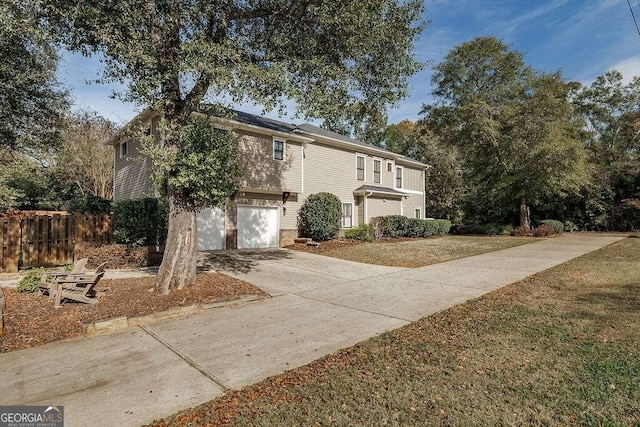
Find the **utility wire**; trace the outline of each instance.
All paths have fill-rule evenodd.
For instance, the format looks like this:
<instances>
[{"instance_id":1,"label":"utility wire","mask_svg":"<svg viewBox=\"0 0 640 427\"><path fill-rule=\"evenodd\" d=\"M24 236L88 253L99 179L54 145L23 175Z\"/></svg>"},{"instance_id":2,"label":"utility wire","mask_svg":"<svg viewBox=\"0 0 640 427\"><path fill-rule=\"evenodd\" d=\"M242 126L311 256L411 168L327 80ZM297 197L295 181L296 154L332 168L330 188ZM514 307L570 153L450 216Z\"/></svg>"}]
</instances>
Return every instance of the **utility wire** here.
<instances>
[{"instance_id":1,"label":"utility wire","mask_svg":"<svg viewBox=\"0 0 640 427\"><path fill-rule=\"evenodd\" d=\"M630 0L627 0L628 5L637 31L640 37L640 29L638 25L633 9L631 5ZM638 0L639 6L640 4L640 0Z\"/></svg>"}]
</instances>

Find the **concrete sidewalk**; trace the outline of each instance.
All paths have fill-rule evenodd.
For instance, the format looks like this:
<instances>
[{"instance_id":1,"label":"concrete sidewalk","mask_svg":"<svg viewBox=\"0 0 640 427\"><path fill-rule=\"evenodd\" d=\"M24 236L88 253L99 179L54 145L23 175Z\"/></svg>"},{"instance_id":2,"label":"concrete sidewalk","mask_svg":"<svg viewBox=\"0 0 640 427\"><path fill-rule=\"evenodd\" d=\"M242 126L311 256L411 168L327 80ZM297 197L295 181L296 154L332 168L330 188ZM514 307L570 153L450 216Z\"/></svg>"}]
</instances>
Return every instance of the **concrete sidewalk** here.
<instances>
[{"instance_id":1,"label":"concrete sidewalk","mask_svg":"<svg viewBox=\"0 0 640 427\"><path fill-rule=\"evenodd\" d=\"M251 282L277 296L266 300L206 311L184 318L164 320L141 328L133 328L107 335L83 337L0 355L0 405L19 404L64 405L66 426L117 426L139 425L215 398L228 389L235 389L307 363L340 349L493 290L617 241L622 236L568 235L527 245L415 269L371 266L298 252L283 252L283 256L265 257L245 269L229 268L226 273Z\"/></svg>"}]
</instances>

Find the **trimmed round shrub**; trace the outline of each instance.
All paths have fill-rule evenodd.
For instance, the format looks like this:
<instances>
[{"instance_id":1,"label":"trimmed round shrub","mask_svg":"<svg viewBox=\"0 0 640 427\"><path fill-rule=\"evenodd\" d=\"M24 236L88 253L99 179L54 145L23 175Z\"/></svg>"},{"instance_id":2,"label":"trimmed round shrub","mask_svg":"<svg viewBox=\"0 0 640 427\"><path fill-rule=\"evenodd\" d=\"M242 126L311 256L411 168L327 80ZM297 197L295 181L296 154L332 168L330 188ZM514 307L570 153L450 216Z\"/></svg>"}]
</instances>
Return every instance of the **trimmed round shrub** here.
<instances>
[{"instance_id":1,"label":"trimmed round shrub","mask_svg":"<svg viewBox=\"0 0 640 427\"><path fill-rule=\"evenodd\" d=\"M539 224L542 225L550 225L553 230L555 234L560 234L562 233L564 229L564 225L561 221L549 219L544 219L546 220L541 220Z\"/></svg>"},{"instance_id":2,"label":"trimmed round shrub","mask_svg":"<svg viewBox=\"0 0 640 427\"><path fill-rule=\"evenodd\" d=\"M324 241L336 238L341 228L342 218L342 203L338 197L330 193L323 192L311 195L306 199L299 212L298 217L298 227L302 236L318 241Z\"/></svg>"},{"instance_id":3,"label":"trimmed round shrub","mask_svg":"<svg viewBox=\"0 0 640 427\"><path fill-rule=\"evenodd\" d=\"M345 234L345 238L369 242L372 242L374 239L374 229L373 225L369 224L361 224L356 227L348 230Z\"/></svg>"}]
</instances>

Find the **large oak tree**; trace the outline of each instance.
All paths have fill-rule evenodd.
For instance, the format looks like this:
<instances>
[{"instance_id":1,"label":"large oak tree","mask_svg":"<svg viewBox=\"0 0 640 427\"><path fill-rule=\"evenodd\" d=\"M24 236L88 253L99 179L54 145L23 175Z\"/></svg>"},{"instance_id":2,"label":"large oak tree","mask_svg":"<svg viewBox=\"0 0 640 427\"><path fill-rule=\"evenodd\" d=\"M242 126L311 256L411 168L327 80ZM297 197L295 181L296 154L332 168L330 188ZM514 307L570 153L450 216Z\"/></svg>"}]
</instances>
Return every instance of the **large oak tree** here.
<instances>
[{"instance_id":1,"label":"large oak tree","mask_svg":"<svg viewBox=\"0 0 640 427\"><path fill-rule=\"evenodd\" d=\"M164 125L164 148L179 153L180 130L209 94L220 100L255 102L266 109L283 108L288 101L294 101L300 113L307 118L320 118L332 123L350 122L355 128L363 118L380 112L406 95L408 77L420 68L412 55L412 45L421 30L422 1L416 0L226 0L215 1L125 0L108 0L100 2L85 0L48 0L50 19L59 29L68 47L88 54L101 53L106 65L104 78L127 83L126 99L150 106L161 115ZM168 184L166 191L170 213L169 230L164 259L158 275L157 290L162 293L194 283L196 270L195 205L187 189Z\"/></svg>"},{"instance_id":2,"label":"large oak tree","mask_svg":"<svg viewBox=\"0 0 640 427\"><path fill-rule=\"evenodd\" d=\"M579 136L583 121L578 119L570 99L577 85L564 81L559 73L548 74L538 72L526 65L521 54L493 37L480 37L455 47L435 69L432 81L438 103L424 107L424 123L436 132L441 139L459 148L464 157L465 180L475 198L472 202L487 211L506 212L518 206L521 226L529 228L529 206L550 198L556 198L577 192L588 179L587 157Z\"/></svg>"}]
</instances>

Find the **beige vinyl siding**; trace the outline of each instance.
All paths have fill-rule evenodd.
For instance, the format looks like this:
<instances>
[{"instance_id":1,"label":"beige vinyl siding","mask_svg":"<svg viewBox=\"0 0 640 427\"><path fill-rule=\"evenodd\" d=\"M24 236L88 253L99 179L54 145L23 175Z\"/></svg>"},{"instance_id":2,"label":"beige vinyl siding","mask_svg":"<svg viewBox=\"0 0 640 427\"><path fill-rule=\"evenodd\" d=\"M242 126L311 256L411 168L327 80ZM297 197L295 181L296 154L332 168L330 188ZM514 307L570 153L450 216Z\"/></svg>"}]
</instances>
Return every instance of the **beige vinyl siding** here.
<instances>
[{"instance_id":1,"label":"beige vinyl siding","mask_svg":"<svg viewBox=\"0 0 640 427\"><path fill-rule=\"evenodd\" d=\"M147 157L143 157L140 152L141 148L141 142L130 139L127 143L127 154L123 157L120 156L120 144L114 145L115 153L114 180L114 202L130 199L135 199L154 196L151 178L151 162Z\"/></svg>"},{"instance_id":2,"label":"beige vinyl siding","mask_svg":"<svg viewBox=\"0 0 640 427\"><path fill-rule=\"evenodd\" d=\"M368 196L367 199L367 216L368 222L373 218L381 216L394 215L401 215L401 201L398 199L385 199L380 197Z\"/></svg>"},{"instance_id":3,"label":"beige vinyl siding","mask_svg":"<svg viewBox=\"0 0 640 427\"><path fill-rule=\"evenodd\" d=\"M403 189L424 192L424 176L423 171L405 166L403 173Z\"/></svg>"},{"instance_id":4,"label":"beige vinyl siding","mask_svg":"<svg viewBox=\"0 0 640 427\"><path fill-rule=\"evenodd\" d=\"M370 157L365 156L366 165L365 176L365 181L357 181L356 176L356 152L333 147L318 142L306 145L304 163L304 197L321 192L328 192L335 195L344 202L354 200L353 191L360 186L372 183L371 171L372 165Z\"/></svg>"},{"instance_id":5,"label":"beige vinyl siding","mask_svg":"<svg viewBox=\"0 0 640 427\"><path fill-rule=\"evenodd\" d=\"M382 164L382 171L381 184L374 184L389 188L394 188L394 173L395 163L391 160L392 166L392 170L387 172L387 163L390 159L383 159Z\"/></svg>"},{"instance_id":6,"label":"beige vinyl siding","mask_svg":"<svg viewBox=\"0 0 640 427\"><path fill-rule=\"evenodd\" d=\"M424 219L424 195L408 194L406 198L402 200L403 208L403 215L409 218L415 218L415 208L420 208L422 215L422 219Z\"/></svg>"},{"instance_id":7,"label":"beige vinyl siding","mask_svg":"<svg viewBox=\"0 0 640 427\"><path fill-rule=\"evenodd\" d=\"M286 140L285 145L285 154L283 160L273 160L273 137L238 131L239 139L238 143L241 163L244 168L244 176L241 182L241 188L280 192L287 191L298 193L302 191L302 147L300 143Z\"/></svg>"},{"instance_id":8,"label":"beige vinyl siding","mask_svg":"<svg viewBox=\"0 0 640 427\"><path fill-rule=\"evenodd\" d=\"M354 216L354 227L365 223L364 216L364 205L363 200L365 199L361 196L357 196L355 199L355 203L354 207L355 211Z\"/></svg>"}]
</instances>

